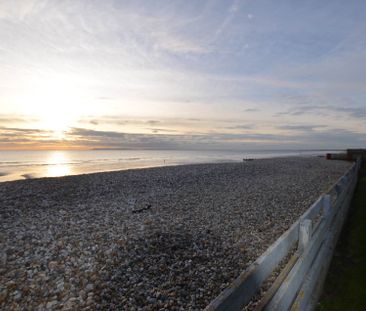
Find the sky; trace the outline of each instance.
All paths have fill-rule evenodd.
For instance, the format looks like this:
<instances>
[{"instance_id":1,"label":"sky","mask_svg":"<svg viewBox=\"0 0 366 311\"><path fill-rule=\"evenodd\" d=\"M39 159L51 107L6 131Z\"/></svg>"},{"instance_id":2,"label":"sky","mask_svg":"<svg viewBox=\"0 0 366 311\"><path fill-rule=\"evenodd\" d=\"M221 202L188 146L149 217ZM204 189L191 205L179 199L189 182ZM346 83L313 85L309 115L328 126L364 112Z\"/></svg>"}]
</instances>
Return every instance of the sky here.
<instances>
[{"instance_id":1,"label":"sky","mask_svg":"<svg viewBox=\"0 0 366 311\"><path fill-rule=\"evenodd\" d=\"M64 0L0 0L0 149L77 149L100 148L157 149L339 149L366 146L366 1L231 0L160 1Z\"/></svg>"}]
</instances>

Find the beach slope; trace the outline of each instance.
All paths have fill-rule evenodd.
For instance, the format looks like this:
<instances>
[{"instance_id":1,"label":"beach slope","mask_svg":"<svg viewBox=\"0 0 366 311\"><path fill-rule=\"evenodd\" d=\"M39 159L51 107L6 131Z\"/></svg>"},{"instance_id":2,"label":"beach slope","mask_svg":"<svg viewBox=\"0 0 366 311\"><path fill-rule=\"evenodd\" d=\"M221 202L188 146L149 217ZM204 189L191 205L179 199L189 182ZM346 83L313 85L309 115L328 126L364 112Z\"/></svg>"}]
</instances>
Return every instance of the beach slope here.
<instances>
[{"instance_id":1,"label":"beach slope","mask_svg":"<svg viewBox=\"0 0 366 311\"><path fill-rule=\"evenodd\" d=\"M349 162L331 161L316 157L266 159L237 163L187 165L53 178L48 178L0 183L0 309L69 310L77 309L126 310L149 310L170 309L201 310L288 228L310 205L350 167Z\"/></svg>"}]
</instances>

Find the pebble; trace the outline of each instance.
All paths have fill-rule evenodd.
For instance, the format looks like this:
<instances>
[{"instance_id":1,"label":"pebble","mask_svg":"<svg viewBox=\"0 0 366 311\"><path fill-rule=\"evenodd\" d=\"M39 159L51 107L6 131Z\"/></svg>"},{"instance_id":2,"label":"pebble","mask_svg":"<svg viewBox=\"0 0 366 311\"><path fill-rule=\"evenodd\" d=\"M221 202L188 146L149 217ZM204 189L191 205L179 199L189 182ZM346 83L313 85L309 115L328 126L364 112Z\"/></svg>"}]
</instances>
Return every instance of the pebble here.
<instances>
[{"instance_id":1,"label":"pebble","mask_svg":"<svg viewBox=\"0 0 366 311\"><path fill-rule=\"evenodd\" d=\"M22 296L22 293L21 292L17 290L17 292L16 290L13 294L14 297L14 301L19 302Z\"/></svg>"},{"instance_id":2,"label":"pebble","mask_svg":"<svg viewBox=\"0 0 366 311\"><path fill-rule=\"evenodd\" d=\"M54 300L55 301L51 301L46 304L46 308L48 309L52 309L54 306L58 304L58 301Z\"/></svg>"},{"instance_id":3,"label":"pebble","mask_svg":"<svg viewBox=\"0 0 366 311\"><path fill-rule=\"evenodd\" d=\"M350 167L349 162L329 161L316 157L293 157L289 158L267 159L236 163L204 164L154 168L53 178L48 178L0 183L0 309L6 310L18 305L18 309L49 310L56 309L75 310L197 310L202 309L226 287L271 244L330 186Z\"/></svg>"}]
</instances>

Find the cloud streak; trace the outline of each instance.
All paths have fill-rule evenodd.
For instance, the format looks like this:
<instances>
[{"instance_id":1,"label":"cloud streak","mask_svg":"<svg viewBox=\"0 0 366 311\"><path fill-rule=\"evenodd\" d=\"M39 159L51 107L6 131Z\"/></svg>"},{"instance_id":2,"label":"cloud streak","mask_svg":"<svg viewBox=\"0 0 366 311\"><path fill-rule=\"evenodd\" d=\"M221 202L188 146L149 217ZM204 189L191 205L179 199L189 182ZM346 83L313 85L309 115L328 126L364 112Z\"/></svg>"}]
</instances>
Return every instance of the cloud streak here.
<instances>
[{"instance_id":1,"label":"cloud streak","mask_svg":"<svg viewBox=\"0 0 366 311\"><path fill-rule=\"evenodd\" d=\"M345 6L339 2L326 1L320 5L314 2L296 4L290 1L273 2L269 1L117 1L113 0L99 1L14 0L0 2L0 123L3 140L7 139L7 149L16 139L38 143L42 139L53 145L56 136L48 124L59 118L68 134L63 138L57 144L100 146L104 138L107 145L121 145L123 140L128 146L149 147L175 146L180 148L204 145L241 148L244 144L315 145L330 143L345 146L363 142L359 135L366 134L366 75L366 40L363 32L366 27L366 4L362 1L352 1ZM342 141L331 140L334 130ZM46 132L32 133L30 128L38 128Z\"/></svg>"},{"instance_id":2,"label":"cloud streak","mask_svg":"<svg viewBox=\"0 0 366 311\"><path fill-rule=\"evenodd\" d=\"M42 149L47 148L55 149L64 148L110 148L133 149L220 149L245 150L249 148L254 149L289 149L304 148L335 149L342 148L342 141L347 139L349 147L356 147L366 143L365 136L360 132L334 128L326 128L316 125L294 125L280 126L279 129L284 131L275 134L267 133L234 133L220 132L189 134L181 134L172 132L158 133L164 129L159 129L155 132L148 134L139 134L114 131L102 131L85 128L72 128L67 132L62 140L55 139L52 132L33 129L9 128L0 127L0 147L7 150L11 145L17 149L38 148Z\"/></svg>"}]
</instances>

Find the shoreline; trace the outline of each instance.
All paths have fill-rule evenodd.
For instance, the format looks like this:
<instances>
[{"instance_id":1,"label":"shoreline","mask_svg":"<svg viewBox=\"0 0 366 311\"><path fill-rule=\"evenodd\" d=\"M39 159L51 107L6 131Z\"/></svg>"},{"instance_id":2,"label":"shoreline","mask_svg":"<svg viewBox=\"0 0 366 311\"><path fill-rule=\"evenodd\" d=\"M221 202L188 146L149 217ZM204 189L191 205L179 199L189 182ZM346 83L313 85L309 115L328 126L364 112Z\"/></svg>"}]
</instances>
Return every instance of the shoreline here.
<instances>
[{"instance_id":1,"label":"shoreline","mask_svg":"<svg viewBox=\"0 0 366 311\"><path fill-rule=\"evenodd\" d=\"M324 155L324 152L316 151L268 151L258 152L249 150L245 151L219 151L215 152L211 151L145 150L126 150L122 151L114 150L100 151L50 151L6 152L0 155L0 171L7 174L4 176L0 176L0 182L25 179L23 175L35 178L50 177L54 177L120 170L161 166L181 165L199 163L214 163L235 161L240 162L244 159L254 159L299 156L315 156Z\"/></svg>"},{"instance_id":2,"label":"shoreline","mask_svg":"<svg viewBox=\"0 0 366 311\"><path fill-rule=\"evenodd\" d=\"M241 160L230 160L226 159L206 162L176 163L168 164L167 163L159 164L129 166L112 169L101 170L93 170L85 172L79 171L81 172L66 175L52 176L38 176L34 173L24 173L20 172L16 174L13 174L4 172L0 172L0 178L2 177L14 175L18 177L8 180L0 180L0 184L6 182L11 182L23 180L29 180L51 178L60 178L72 176L77 176L93 174L105 173L116 172L120 172L132 170L138 170L149 169L154 168L183 166L198 165L206 165L238 163L268 159L295 158L313 158L311 157L320 158L325 158L325 155L293 155L289 156L283 155L274 156L259 158L244 158ZM43 164L38 166L44 166Z\"/></svg>"},{"instance_id":3,"label":"shoreline","mask_svg":"<svg viewBox=\"0 0 366 311\"><path fill-rule=\"evenodd\" d=\"M241 163L238 161L233 160L231 161L227 161L219 162L221 161L214 162L190 163L178 164L174 164L168 165L170 164L140 166L134 167L119 168L110 170L98 171L94 171L82 173L77 173L68 175L52 176L46 176L38 177L31 174L26 174L18 175L23 178L0 181L0 183L13 182L29 180L49 179L62 178L78 176L90 175L99 174L104 174L118 172L123 172L133 170L141 170L157 168L174 167L180 166L203 165L225 164L234 163ZM0 177L11 175L7 173L0 173Z\"/></svg>"},{"instance_id":4,"label":"shoreline","mask_svg":"<svg viewBox=\"0 0 366 311\"><path fill-rule=\"evenodd\" d=\"M189 310L202 309L251 263L306 210L314 200L344 173L350 163L338 161L330 161L316 157L288 157L233 163L197 164L158 167L68 176L57 178L43 178L0 183L1 243L1 280L0 307L14 305L52 309L81 307L86 308L131 310L140 307L147 311L156 308L173 309L174 305Z\"/></svg>"}]
</instances>

